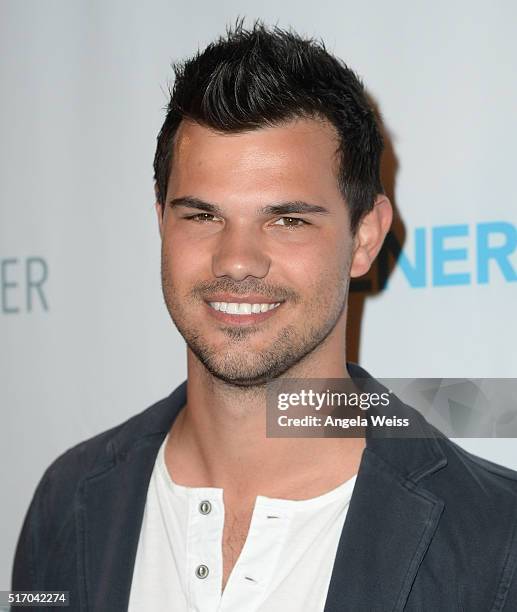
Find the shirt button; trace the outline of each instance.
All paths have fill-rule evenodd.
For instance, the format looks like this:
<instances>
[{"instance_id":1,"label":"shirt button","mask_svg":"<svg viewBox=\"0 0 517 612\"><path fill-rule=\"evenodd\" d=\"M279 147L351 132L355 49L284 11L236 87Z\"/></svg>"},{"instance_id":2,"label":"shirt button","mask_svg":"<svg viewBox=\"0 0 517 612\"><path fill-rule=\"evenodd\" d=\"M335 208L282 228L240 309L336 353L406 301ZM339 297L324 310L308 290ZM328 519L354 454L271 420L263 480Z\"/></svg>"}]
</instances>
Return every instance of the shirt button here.
<instances>
[{"instance_id":1,"label":"shirt button","mask_svg":"<svg viewBox=\"0 0 517 612\"><path fill-rule=\"evenodd\" d=\"M212 507L211 503L207 500L203 500L199 505L199 512L204 515L208 515L211 511Z\"/></svg>"},{"instance_id":2,"label":"shirt button","mask_svg":"<svg viewBox=\"0 0 517 612\"><path fill-rule=\"evenodd\" d=\"M206 565L202 564L197 567L195 571L196 575L199 579L203 579L207 577L209 573L209 569Z\"/></svg>"}]
</instances>

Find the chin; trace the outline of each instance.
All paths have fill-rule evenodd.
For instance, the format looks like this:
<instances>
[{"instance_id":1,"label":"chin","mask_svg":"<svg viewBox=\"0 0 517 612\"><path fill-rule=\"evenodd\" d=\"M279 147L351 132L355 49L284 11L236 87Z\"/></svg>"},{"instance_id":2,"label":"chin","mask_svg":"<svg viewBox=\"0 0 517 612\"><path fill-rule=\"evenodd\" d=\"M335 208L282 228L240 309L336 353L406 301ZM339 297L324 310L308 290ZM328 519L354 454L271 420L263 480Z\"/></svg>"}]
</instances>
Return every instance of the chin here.
<instances>
[{"instance_id":1,"label":"chin","mask_svg":"<svg viewBox=\"0 0 517 612\"><path fill-rule=\"evenodd\" d=\"M268 371L268 368L258 363L253 363L254 360L243 360L241 356L237 361L227 360L221 361L209 359L202 360L203 364L210 373L217 378L229 384L233 384L239 386L253 386L259 384L263 384L270 379L272 373Z\"/></svg>"},{"instance_id":2,"label":"chin","mask_svg":"<svg viewBox=\"0 0 517 612\"><path fill-rule=\"evenodd\" d=\"M228 376L222 372L211 372L212 376L223 382L227 385L242 389L248 389L260 387L264 387L272 378L268 376L252 377L252 378L244 376L234 377Z\"/></svg>"}]
</instances>

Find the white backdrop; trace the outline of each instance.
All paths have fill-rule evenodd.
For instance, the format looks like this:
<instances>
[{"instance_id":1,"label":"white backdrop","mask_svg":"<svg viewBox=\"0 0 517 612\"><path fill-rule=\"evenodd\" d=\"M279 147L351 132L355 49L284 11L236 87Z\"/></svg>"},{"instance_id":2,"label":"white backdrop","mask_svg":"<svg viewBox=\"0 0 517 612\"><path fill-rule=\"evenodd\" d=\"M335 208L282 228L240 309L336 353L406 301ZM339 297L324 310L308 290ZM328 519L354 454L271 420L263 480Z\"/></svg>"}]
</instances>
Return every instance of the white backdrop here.
<instances>
[{"instance_id":1,"label":"white backdrop","mask_svg":"<svg viewBox=\"0 0 517 612\"><path fill-rule=\"evenodd\" d=\"M0 589L8 589L15 542L32 493L47 464L71 445L122 421L170 392L185 376L184 347L163 306L159 278L159 243L153 207L152 164L156 135L163 120L170 61L190 54L222 32L238 15L258 18L325 39L328 48L356 69L383 112L398 162L394 195L405 229L404 255L384 290L366 301L358 361L376 377L516 377L517 366L515 314L517 303L517 254L514 152L516 139L517 75L516 3L499 1L373 2L278 0L220 2L34 1L0 0L0 358L2 419ZM459 442L479 454L517 468L515 440L463 440Z\"/></svg>"}]
</instances>

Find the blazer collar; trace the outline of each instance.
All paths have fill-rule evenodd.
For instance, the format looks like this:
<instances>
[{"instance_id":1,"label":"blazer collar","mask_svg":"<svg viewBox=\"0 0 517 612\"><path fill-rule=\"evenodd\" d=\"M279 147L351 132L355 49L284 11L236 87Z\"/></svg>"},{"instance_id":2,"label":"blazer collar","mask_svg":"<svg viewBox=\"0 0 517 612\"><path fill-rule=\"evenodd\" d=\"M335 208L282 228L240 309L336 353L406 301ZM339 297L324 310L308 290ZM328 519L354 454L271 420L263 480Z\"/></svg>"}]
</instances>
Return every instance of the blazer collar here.
<instances>
[{"instance_id":1,"label":"blazer collar","mask_svg":"<svg viewBox=\"0 0 517 612\"><path fill-rule=\"evenodd\" d=\"M90 474L79 483L76 507L76 521L78 541L78 568L80 611L85 612L126 612L128 608L132 578L149 482L159 448L177 415L186 402L186 383L183 383L168 397L127 421L107 443L105 451Z\"/></svg>"},{"instance_id":2,"label":"blazer collar","mask_svg":"<svg viewBox=\"0 0 517 612\"><path fill-rule=\"evenodd\" d=\"M365 449L338 548L324 612L340 612L344 609L367 609L371 611L402 610L420 563L431 540L443 508L443 503L422 487L420 480L446 465L446 459L435 437L416 439L383 439L367 436ZM106 451L90 474L79 483L76 510L79 562L78 566L80 609L98 612L121 612L127 610L133 572L148 486L158 450L177 415L186 402L186 385L185 381L171 395L125 423L107 443ZM357 385L380 385L366 371L354 364L347 364L348 370ZM408 409L400 402L398 407Z\"/></svg>"},{"instance_id":3,"label":"blazer collar","mask_svg":"<svg viewBox=\"0 0 517 612\"><path fill-rule=\"evenodd\" d=\"M339 543L324 612L341 612L345 610L367 610L371 612L395 612L403 610L418 570L435 532L445 503L424 488L425 478L446 466L447 461L440 443L441 434L430 426L417 412L394 397L390 403L390 412L398 416L411 415L412 421L420 431L419 438L381 438L368 431L356 482ZM364 370L355 364L348 364L349 373L359 388L379 392L388 391Z\"/></svg>"},{"instance_id":4,"label":"blazer collar","mask_svg":"<svg viewBox=\"0 0 517 612\"><path fill-rule=\"evenodd\" d=\"M389 407L382 409L382 414L401 417L408 416L411 420L413 437L399 438L379 437L372 429L367 429L366 446L368 451L374 453L385 462L402 477L416 483L422 478L429 475L442 468L448 463L439 440L444 438L443 434L434 428L414 409L406 405L393 394ZM356 386L361 390L380 393L389 391L382 385L365 370L356 364L348 363L347 368ZM380 413L380 409L372 408L368 411L372 413Z\"/></svg>"}]
</instances>

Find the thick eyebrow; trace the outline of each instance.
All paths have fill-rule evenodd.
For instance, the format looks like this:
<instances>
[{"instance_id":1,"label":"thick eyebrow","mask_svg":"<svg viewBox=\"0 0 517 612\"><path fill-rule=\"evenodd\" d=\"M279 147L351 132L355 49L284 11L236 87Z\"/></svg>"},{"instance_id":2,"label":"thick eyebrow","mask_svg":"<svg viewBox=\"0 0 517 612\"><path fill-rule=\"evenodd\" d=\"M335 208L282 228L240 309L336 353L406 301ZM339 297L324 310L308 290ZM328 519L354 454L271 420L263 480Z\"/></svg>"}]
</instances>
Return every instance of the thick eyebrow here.
<instances>
[{"instance_id":1,"label":"thick eyebrow","mask_svg":"<svg viewBox=\"0 0 517 612\"><path fill-rule=\"evenodd\" d=\"M222 216L222 210L217 205L203 201L198 198L189 196L181 197L175 198L169 201L169 206L172 208L178 206L183 206L189 208L200 210L215 215Z\"/></svg>"},{"instance_id":2,"label":"thick eyebrow","mask_svg":"<svg viewBox=\"0 0 517 612\"><path fill-rule=\"evenodd\" d=\"M277 215L300 214L330 214L329 210L319 205L310 204L302 201L289 201L265 206L257 211L259 215ZM207 202L195 197L187 196L173 199L169 202L169 207L182 206L199 210L215 215L222 216L223 212L221 208L215 204Z\"/></svg>"},{"instance_id":3,"label":"thick eyebrow","mask_svg":"<svg viewBox=\"0 0 517 612\"><path fill-rule=\"evenodd\" d=\"M266 206L260 210L260 213L266 215L284 215L296 213L299 214L329 214L329 210L321 206L307 203L302 201L294 201L290 202L284 202Z\"/></svg>"}]
</instances>

